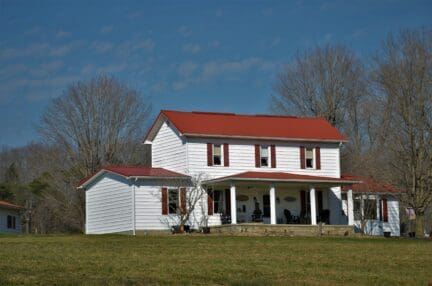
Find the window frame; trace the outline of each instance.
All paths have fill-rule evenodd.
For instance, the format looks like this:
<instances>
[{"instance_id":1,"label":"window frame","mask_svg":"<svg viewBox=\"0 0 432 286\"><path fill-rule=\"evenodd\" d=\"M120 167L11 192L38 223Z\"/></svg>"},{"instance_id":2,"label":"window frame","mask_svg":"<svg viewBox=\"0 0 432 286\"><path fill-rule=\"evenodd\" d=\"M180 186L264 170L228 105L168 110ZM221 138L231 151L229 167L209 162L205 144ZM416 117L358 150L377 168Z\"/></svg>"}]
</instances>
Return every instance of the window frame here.
<instances>
[{"instance_id":1,"label":"window frame","mask_svg":"<svg viewBox=\"0 0 432 286\"><path fill-rule=\"evenodd\" d=\"M225 211L226 213L225 206L225 192L221 190L213 190L213 214L224 214ZM216 192L220 194L219 195L218 200L216 200Z\"/></svg>"},{"instance_id":2,"label":"window frame","mask_svg":"<svg viewBox=\"0 0 432 286\"><path fill-rule=\"evenodd\" d=\"M16 229L16 216L11 215L7 215L7 229Z\"/></svg>"},{"instance_id":3,"label":"window frame","mask_svg":"<svg viewBox=\"0 0 432 286\"><path fill-rule=\"evenodd\" d=\"M270 154L271 150L270 149L270 145L260 145L260 167L269 168L271 166L270 157L271 157ZM265 157L263 155L263 150L265 150L265 148L267 152L267 156ZM268 164L264 165L263 164L263 157L264 159L266 158L267 159L266 163Z\"/></svg>"},{"instance_id":4,"label":"window frame","mask_svg":"<svg viewBox=\"0 0 432 286\"><path fill-rule=\"evenodd\" d=\"M316 169L316 154L315 147L305 147L305 169ZM308 167L308 149L311 150L312 154L312 166L310 167Z\"/></svg>"},{"instance_id":5,"label":"window frame","mask_svg":"<svg viewBox=\"0 0 432 286\"><path fill-rule=\"evenodd\" d=\"M223 166L223 144L219 143L212 143L212 158L213 166ZM215 156L216 158L215 151L215 146L219 146L220 150L219 160L219 164L216 164L215 161Z\"/></svg>"},{"instance_id":6,"label":"window frame","mask_svg":"<svg viewBox=\"0 0 432 286\"><path fill-rule=\"evenodd\" d=\"M168 203L167 201L168 209L168 215L173 214L178 214L180 209L180 189L178 188L168 188L167 193L168 193L167 196ZM175 192L177 197L175 202L173 202L172 203L171 197L171 193ZM175 209L172 208L172 204L173 204L175 203Z\"/></svg>"}]
</instances>

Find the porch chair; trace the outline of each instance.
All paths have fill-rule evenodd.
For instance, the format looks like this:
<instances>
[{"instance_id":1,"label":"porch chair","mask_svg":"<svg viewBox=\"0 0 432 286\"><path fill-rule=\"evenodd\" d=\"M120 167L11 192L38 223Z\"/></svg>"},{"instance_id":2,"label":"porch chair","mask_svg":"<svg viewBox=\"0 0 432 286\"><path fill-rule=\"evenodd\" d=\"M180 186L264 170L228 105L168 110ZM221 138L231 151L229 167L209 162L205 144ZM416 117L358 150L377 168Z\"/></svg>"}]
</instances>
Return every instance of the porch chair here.
<instances>
[{"instance_id":1,"label":"porch chair","mask_svg":"<svg viewBox=\"0 0 432 286\"><path fill-rule=\"evenodd\" d=\"M284 215L286 219L286 224L290 224L292 221L292 217L291 213L288 209L284 209Z\"/></svg>"}]
</instances>

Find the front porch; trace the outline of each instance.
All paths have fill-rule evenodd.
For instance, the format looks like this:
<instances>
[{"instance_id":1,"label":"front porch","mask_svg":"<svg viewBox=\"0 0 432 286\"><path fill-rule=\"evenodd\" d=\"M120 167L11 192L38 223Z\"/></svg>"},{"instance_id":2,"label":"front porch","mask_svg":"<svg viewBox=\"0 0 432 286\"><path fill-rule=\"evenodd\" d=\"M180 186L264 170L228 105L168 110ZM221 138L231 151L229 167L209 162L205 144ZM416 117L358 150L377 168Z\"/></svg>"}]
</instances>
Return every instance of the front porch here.
<instances>
[{"instance_id":1,"label":"front porch","mask_svg":"<svg viewBox=\"0 0 432 286\"><path fill-rule=\"evenodd\" d=\"M203 185L208 191L208 213L211 218L210 225L256 223L276 225L277 224L316 225L320 222L327 224L340 225L354 225L354 218L352 196L352 191L348 191L348 207L345 213L342 208L340 186L353 183L341 179L317 177L284 173L268 173L248 172L232 176L205 181Z\"/></svg>"},{"instance_id":2,"label":"front porch","mask_svg":"<svg viewBox=\"0 0 432 286\"><path fill-rule=\"evenodd\" d=\"M237 225L228 224L211 227L210 234L224 235L247 236L287 236L291 237L298 236L308 237L315 236L355 236L353 226L341 225L330 225L320 224L316 225L284 224L275 225L259 223L242 223Z\"/></svg>"}]
</instances>

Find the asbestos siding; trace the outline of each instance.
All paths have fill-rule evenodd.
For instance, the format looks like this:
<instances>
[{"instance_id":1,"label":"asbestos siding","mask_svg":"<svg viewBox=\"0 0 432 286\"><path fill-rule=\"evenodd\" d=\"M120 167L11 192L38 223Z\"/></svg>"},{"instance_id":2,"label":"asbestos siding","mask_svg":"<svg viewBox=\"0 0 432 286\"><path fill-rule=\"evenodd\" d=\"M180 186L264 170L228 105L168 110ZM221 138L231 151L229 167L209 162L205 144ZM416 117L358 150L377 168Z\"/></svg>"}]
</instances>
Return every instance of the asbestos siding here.
<instances>
[{"instance_id":1,"label":"asbestos siding","mask_svg":"<svg viewBox=\"0 0 432 286\"><path fill-rule=\"evenodd\" d=\"M15 234L21 233L21 221L19 211L11 209L3 208L0 207L0 233L4 233ZM7 228L7 217L8 215L17 217L16 218L16 229L11 229Z\"/></svg>"},{"instance_id":2,"label":"asbestos siding","mask_svg":"<svg viewBox=\"0 0 432 286\"><path fill-rule=\"evenodd\" d=\"M114 233L129 232L133 230L133 195L132 188L127 180L120 176L109 173L105 173L94 183L86 190L86 234L93 234Z\"/></svg>"},{"instance_id":3,"label":"asbestos siding","mask_svg":"<svg viewBox=\"0 0 432 286\"><path fill-rule=\"evenodd\" d=\"M186 145L175 128L170 124L165 121L162 125L159 131L155 137L152 143L152 167L159 167L178 172L182 173L186 173Z\"/></svg>"},{"instance_id":4,"label":"asbestos siding","mask_svg":"<svg viewBox=\"0 0 432 286\"><path fill-rule=\"evenodd\" d=\"M265 141L241 140L229 140L189 138L187 143L188 167L190 174L198 174L203 172L207 174L212 178L227 176L234 174L248 171L275 172L289 172L298 174L331 177L340 177L339 148L339 144L310 144L311 147L319 146L321 149L321 170L309 169L300 169L300 146L308 146L308 144L292 143ZM229 143L229 167L219 166L207 166L207 143L213 143L220 144ZM255 168L255 144L276 145L276 168L265 167Z\"/></svg>"}]
</instances>

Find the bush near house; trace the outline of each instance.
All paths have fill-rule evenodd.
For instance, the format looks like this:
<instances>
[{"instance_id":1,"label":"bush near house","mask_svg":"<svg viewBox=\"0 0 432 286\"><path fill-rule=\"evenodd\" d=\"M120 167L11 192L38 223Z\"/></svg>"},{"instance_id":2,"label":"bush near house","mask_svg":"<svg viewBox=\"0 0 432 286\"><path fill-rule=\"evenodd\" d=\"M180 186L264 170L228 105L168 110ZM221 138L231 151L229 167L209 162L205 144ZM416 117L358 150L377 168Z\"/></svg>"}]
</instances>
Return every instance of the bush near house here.
<instances>
[{"instance_id":1,"label":"bush near house","mask_svg":"<svg viewBox=\"0 0 432 286\"><path fill-rule=\"evenodd\" d=\"M432 282L430 272L432 245L431 241L396 239L321 238L257 237L233 237L185 235L177 236L129 236L112 235L108 236L24 236L18 237L0 236L0 285L148 285L184 284L203 285L285 285L289 282L294 284L323 285L425 285Z\"/></svg>"}]
</instances>

